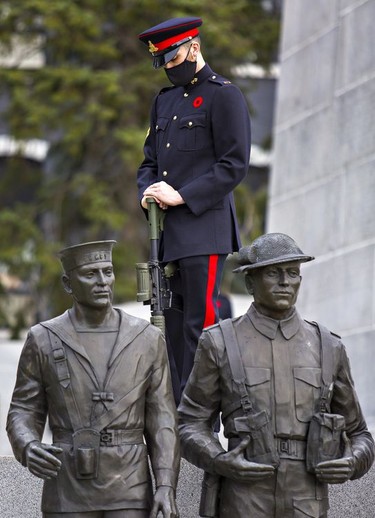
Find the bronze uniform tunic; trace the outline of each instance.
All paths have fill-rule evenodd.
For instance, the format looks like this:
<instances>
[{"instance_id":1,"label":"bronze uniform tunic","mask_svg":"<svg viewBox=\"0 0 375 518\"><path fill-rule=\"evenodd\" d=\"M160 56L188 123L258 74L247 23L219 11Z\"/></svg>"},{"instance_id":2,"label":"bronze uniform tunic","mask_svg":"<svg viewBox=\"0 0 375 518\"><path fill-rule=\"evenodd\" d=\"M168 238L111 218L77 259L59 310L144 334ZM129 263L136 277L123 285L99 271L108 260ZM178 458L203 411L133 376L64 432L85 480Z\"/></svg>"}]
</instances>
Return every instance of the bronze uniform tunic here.
<instances>
[{"instance_id":1,"label":"bronze uniform tunic","mask_svg":"<svg viewBox=\"0 0 375 518\"><path fill-rule=\"evenodd\" d=\"M24 449L32 441L41 439L47 416L54 438L54 444L63 448L63 453L58 455L62 462L62 468L57 478L45 481L42 500L42 511L53 513L124 509L150 509L152 502L152 488L148 462L149 455L157 485L176 487L179 463L179 447L176 429L176 415L171 387L168 362L164 338L159 330L145 321L118 310L120 323L118 336L109 358L107 374L103 384L99 384L91 361L70 320L67 312L56 318L33 327L28 336L20 359L16 384L8 416L7 431L17 460L25 464ZM64 397L64 388L59 381L47 329L60 338L66 354L72 388L81 416L84 428L90 428L93 417L93 393L113 394L113 401L107 400L103 403L109 411L120 399L137 386L143 387L137 399L122 412L114 413L108 428L115 431L113 440L100 445L98 478L84 480L76 478L71 438L72 428ZM110 334L108 347L112 346L114 337Z\"/></svg>"},{"instance_id":2,"label":"bronze uniform tunic","mask_svg":"<svg viewBox=\"0 0 375 518\"><path fill-rule=\"evenodd\" d=\"M233 320L247 377L247 386L250 397L256 411L267 410L272 420L275 440L281 459L280 465L274 477L249 484L225 479L222 485L220 518L231 518L235 516L253 516L257 518L272 518L325 517L328 507L328 485L318 482L314 475L307 473L304 459L308 426L319 401L321 381L320 354L320 339L316 327L302 320L296 311L288 320L277 321L259 314L252 305L245 315ZM242 414L238 396L233 389L230 370L220 328L214 325L202 333L194 367L179 408L180 420L180 430L184 456L191 462L208 471L213 471L212 460L224 450L212 435L210 427L219 411L223 412L224 433L229 440L229 449L234 448L239 442L232 419ZM345 416L348 436L351 440L356 460L354 478L361 476L370 468L373 457L373 440L367 429L356 395L344 346L337 337L333 336L335 381L331 411Z\"/></svg>"}]
</instances>

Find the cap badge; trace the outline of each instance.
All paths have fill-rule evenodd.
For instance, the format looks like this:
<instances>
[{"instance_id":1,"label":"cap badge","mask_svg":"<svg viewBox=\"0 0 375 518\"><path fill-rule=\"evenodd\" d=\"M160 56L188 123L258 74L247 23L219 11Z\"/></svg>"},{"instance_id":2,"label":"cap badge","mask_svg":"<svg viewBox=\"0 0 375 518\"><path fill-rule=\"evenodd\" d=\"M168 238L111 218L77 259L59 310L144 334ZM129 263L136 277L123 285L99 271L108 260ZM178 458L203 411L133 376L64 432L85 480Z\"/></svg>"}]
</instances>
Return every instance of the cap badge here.
<instances>
[{"instance_id":1,"label":"cap badge","mask_svg":"<svg viewBox=\"0 0 375 518\"><path fill-rule=\"evenodd\" d=\"M158 47L157 47L150 41L148 42L149 46L149 52L152 53L156 52L158 51Z\"/></svg>"}]
</instances>

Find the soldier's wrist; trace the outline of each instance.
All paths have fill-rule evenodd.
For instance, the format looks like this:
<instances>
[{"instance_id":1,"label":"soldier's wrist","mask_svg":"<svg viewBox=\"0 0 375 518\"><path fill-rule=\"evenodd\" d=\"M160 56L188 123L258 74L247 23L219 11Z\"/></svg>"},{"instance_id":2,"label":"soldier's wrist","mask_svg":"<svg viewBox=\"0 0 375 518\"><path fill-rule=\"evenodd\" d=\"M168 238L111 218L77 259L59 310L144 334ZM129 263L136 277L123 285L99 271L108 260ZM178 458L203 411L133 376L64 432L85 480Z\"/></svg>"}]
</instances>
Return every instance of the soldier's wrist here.
<instances>
[{"instance_id":1,"label":"soldier's wrist","mask_svg":"<svg viewBox=\"0 0 375 518\"><path fill-rule=\"evenodd\" d=\"M179 191L176 190L175 192L176 194L176 204L179 205L185 204L185 202L183 198L179 192Z\"/></svg>"},{"instance_id":2,"label":"soldier's wrist","mask_svg":"<svg viewBox=\"0 0 375 518\"><path fill-rule=\"evenodd\" d=\"M220 475L221 473L222 458L220 458L224 455L225 451L218 453L214 459L212 461L212 471L215 475L216 474Z\"/></svg>"},{"instance_id":3,"label":"soldier's wrist","mask_svg":"<svg viewBox=\"0 0 375 518\"><path fill-rule=\"evenodd\" d=\"M156 486L156 490L172 491L174 493L176 492L176 488L171 485L163 484Z\"/></svg>"},{"instance_id":4,"label":"soldier's wrist","mask_svg":"<svg viewBox=\"0 0 375 518\"><path fill-rule=\"evenodd\" d=\"M22 460L22 465L27 467L28 459L28 457L30 449L33 445L40 444L40 441L39 441L35 439L35 440L30 441L25 447L23 451Z\"/></svg>"}]
</instances>

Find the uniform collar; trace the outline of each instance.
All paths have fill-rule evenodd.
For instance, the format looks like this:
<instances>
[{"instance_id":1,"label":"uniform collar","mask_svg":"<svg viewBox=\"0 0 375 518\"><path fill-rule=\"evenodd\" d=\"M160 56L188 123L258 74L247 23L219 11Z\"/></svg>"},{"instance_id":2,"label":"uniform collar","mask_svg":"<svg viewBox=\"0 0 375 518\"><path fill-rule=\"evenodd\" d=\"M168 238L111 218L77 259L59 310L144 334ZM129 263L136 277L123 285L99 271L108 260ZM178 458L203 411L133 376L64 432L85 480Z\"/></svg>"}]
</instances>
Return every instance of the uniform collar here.
<instances>
[{"instance_id":1,"label":"uniform collar","mask_svg":"<svg viewBox=\"0 0 375 518\"><path fill-rule=\"evenodd\" d=\"M276 320L261 314L255 308L252 303L247 313L248 316L256 330L271 340L275 339L278 328L279 328L284 338L288 340L296 334L300 328L301 323L301 319L298 313L295 309L292 315L288 319L282 320Z\"/></svg>"},{"instance_id":2,"label":"uniform collar","mask_svg":"<svg viewBox=\"0 0 375 518\"><path fill-rule=\"evenodd\" d=\"M108 366L109 369L122 350L130 344L149 324L147 321L129 315L125 312L117 308L113 309L118 312L120 318L120 322L117 340L114 346ZM65 313L48 321L40 323L41 325L48 328L60 338L66 345L79 354L91 363L85 349L80 343L79 336L76 331L69 316L69 309Z\"/></svg>"},{"instance_id":3,"label":"uniform collar","mask_svg":"<svg viewBox=\"0 0 375 518\"><path fill-rule=\"evenodd\" d=\"M209 77L213 75L215 75L212 70L207 63L203 66L204 67L198 71L194 76L192 82L185 86L185 90L187 90L188 91L197 86L207 79Z\"/></svg>"}]
</instances>

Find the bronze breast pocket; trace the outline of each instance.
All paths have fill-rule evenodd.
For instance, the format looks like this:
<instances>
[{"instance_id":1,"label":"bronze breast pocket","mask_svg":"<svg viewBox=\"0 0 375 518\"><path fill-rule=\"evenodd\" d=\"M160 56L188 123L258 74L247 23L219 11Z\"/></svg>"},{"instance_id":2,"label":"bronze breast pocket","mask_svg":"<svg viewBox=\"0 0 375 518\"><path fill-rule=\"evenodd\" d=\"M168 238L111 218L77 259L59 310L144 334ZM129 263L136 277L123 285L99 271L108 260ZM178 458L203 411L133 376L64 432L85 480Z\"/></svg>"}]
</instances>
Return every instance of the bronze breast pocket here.
<instances>
[{"instance_id":1,"label":"bronze breast pocket","mask_svg":"<svg viewBox=\"0 0 375 518\"><path fill-rule=\"evenodd\" d=\"M271 370L267 368L249 367L245 367L246 377L246 384L251 401L256 411L266 410L269 412L270 408L271 390Z\"/></svg>"},{"instance_id":2,"label":"bronze breast pocket","mask_svg":"<svg viewBox=\"0 0 375 518\"><path fill-rule=\"evenodd\" d=\"M320 397L321 383L321 368L305 367L295 367L293 370L294 375L295 395L295 402L296 416L298 421L306 423L311 421L312 416L316 411L316 407Z\"/></svg>"}]
</instances>

